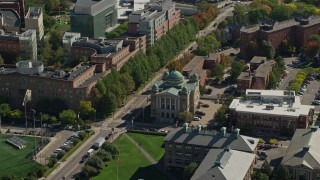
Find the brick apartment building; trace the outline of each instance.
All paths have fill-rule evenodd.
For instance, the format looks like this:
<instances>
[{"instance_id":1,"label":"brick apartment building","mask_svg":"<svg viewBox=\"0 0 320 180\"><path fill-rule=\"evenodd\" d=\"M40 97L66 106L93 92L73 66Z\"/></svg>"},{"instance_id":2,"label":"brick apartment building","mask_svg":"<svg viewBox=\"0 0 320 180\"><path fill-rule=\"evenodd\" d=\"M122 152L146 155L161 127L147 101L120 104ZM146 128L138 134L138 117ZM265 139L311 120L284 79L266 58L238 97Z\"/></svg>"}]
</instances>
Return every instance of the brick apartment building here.
<instances>
[{"instance_id":1,"label":"brick apartment building","mask_svg":"<svg viewBox=\"0 0 320 180\"><path fill-rule=\"evenodd\" d=\"M10 58L12 58L12 54L22 57L24 59L37 60L37 45L36 30L28 30L20 34L16 33L18 32L6 33L0 29L0 53L6 61Z\"/></svg>"},{"instance_id":2,"label":"brick apartment building","mask_svg":"<svg viewBox=\"0 0 320 180\"><path fill-rule=\"evenodd\" d=\"M129 16L128 29L128 34L142 34L147 36L147 42L148 46L151 46L159 39L165 34L175 25L179 22L180 18L180 10L175 10L175 3L172 2L172 0L164 0L162 1L160 0L150 4L150 9L146 10L140 10L132 12Z\"/></svg>"},{"instance_id":3,"label":"brick apartment building","mask_svg":"<svg viewBox=\"0 0 320 180\"><path fill-rule=\"evenodd\" d=\"M125 37L121 39L107 40L102 38L96 39L90 39L87 37L81 37L79 33L75 33L65 32L63 39L63 43L65 54L65 60L69 63L78 62L81 58L85 57L92 62L99 64L100 68L107 69L115 68L119 69L135 54L140 50L146 52L146 40L145 36L136 37L130 37L132 38Z\"/></svg>"},{"instance_id":4,"label":"brick apartment building","mask_svg":"<svg viewBox=\"0 0 320 180\"><path fill-rule=\"evenodd\" d=\"M235 175L242 176L244 180L251 176L253 164L256 162L255 157L257 147L258 139L246 136L240 135L240 129L236 129L231 133L227 133L225 127L222 127L220 131L215 131L203 130L200 125L198 125L192 129L186 122L183 128L177 128L172 130L164 139L165 149L164 162L166 168L183 168L192 162L200 164L198 168L191 179L211 179L202 177L214 166L221 167L218 169L226 169L241 165L241 164L246 166L242 172ZM230 164L232 160L227 154L234 151L234 155L228 154L236 157L237 152L247 157L238 162L233 162ZM216 159L210 163L214 164L211 166L208 165L212 159ZM221 162L221 156L224 157L225 162ZM215 176L221 174L215 171L214 171Z\"/></svg>"},{"instance_id":5,"label":"brick apartment building","mask_svg":"<svg viewBox=\"0 0 320 180\"><path fill-rule=\"evenodd\" d=\"M0 88L0 96L8 97L12 106L16 107L20 107L23 100L26 89L32 90L32 99L31 103L33 104L42 98L47 98L51 99L56 98L63 100L68 104L69 108L76 109L79 105L79 101L83 99L88 99L91 89L96 83L99 78L100 78L107 73L99 70L96 64L90 63L83 63L76 66L68 72L61 70L53 70L53 71L44 69L43 63L39 61L22 61L16 64L16 67L6 67L3 65L0 69L0 84L5 85Z\"/></svg>"},{"instance_id":6,"label":"brick apartment building","mask_svg":"<svg viewBox=\"0 0 320 180\"><path fill-rule=\"evenodd\" d=\"M232 125L238 128L249 130L256 132L260 132L280 133L289 129L295 130L297 128L308 128L310 123L312 123L312 119L314 114L314 106L306 105L302 105L300 101L300 97L295 95L295 91L281 90L262 90L246 89L246 99L234 99L229 107L230 111L229 119Z\"/></svg>"},{"instance_id":7,"label":"brick apartment building","mask_svg":"<svg viewBox=\"0 0 320 180\"><path fill-rule=\"evenodd\" d=\"M278 50L282 42L286 40L293 45L298 48L303 47L306 43L308 38L313 34L320 34L320 16L312 16L308 17L301 15L295 14L293 19L281 22L275 22L271 20L263 20L257 25L251 28L248 28L241 31L240 46L240 56L249 58L256 55L257 51L250 50L249 42L251 41L260 42L264 40L270 42L275 49Z\"/></svg>"},{"instance_id":8,"label":"brick apartment building","mask_svg":"<svg viewBox=\"0 0 320 180\"><path fill-rule=\"evenodd\" d=\"M237 79L237 91L241 92L245 92L246 89L266 89L267 86L269 81L270 74L272 70L276 63L274 60L269 60L268 62L266 57L254 56L250 62L250 67L246 72L242 72Z\"/></svg>"}]
</instances>

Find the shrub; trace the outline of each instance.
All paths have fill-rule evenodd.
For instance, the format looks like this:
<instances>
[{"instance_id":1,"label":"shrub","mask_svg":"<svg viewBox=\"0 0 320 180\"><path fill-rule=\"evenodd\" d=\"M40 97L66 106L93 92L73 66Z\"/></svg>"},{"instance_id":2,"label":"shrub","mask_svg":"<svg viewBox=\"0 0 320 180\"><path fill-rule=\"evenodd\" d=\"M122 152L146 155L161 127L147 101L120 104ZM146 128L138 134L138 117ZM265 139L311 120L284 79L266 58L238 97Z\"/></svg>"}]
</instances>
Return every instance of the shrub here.
<instances>
[{"instance_id":1,"label":"shrub","mask_svg":"<svg viewBox=\"0 0 320 180\"><path fill-rule=\"evenodd\" d=\"M79 134L78 134L80 139L83 140L88 134L88 133L84 131L80 131Z\"/></svg>"},{"instance_id":2,"label":"shrub","mask_svg":"<svg viewBox=\"0 0 320 180\"><path fill-rule=\"evenodd\" d=\"M102 149L106 151L111 153L112 156L115 156L119 154L119 152L118 148L114 145L108 142L106 142L102 145Z\"/></svg>"},{"instance_id":3,"label":"shrub","mask_svg":"<svg viewBox=\"0 0 320 180\"><path fill-rule=\"evenodd\" d=\"M6 173L8 174L3 175L1 178L1 180L15 180L16 178L14 174Z\"/></svg>"},{"instance_id":4,"label":"shrub","mask_svg":"<svg viewBox=\"0 0 320 180\"><path fill-rule=\"evenodd\" d=\"M62 151L58 153L57 158L58 159L60 160L66 153L67 152Z\"/></svg>"},{"instance_id":5,"label":"shrub","mask_svg":"<svg viewBox=\"0 0 320 180\"><path fill-rule=\"evenodd\" d=\"M104 151L106 150L100 149L102 150L98 151L96 155L101 158L104 162L111 161L112 160L112 156L110 152Z\"/></svg>"},{"instance_id":6,"label":"shrub","mask_svg":"<svg viewBox=\"0 0 320 180\"><path fill-rule=\"evenodd\" d=\"M98 170L99 170L103 169L105 165L103 161L100 157L95 155L95 156L90 157L86 163L86 165L92 166L93 167L97 169Z\"/></svg>"},{"instance_id":7,"label":"shrub","mask_svg":"<svg viewBox=\"0 0 320 180\"><path fill-rule=\"evenodd\" d=\"M132 130L128 129L127 132L134 133L144 134L151 135L166 136L167 134L168 133L162 132L148 131L136 130Z\"/></svg>"},{"instance_id":8,"label":"shrub","mask_svg":"<svg viewBox=\"0 0 320 180\"><path fill-rule=\"evenodd\" d=\"M46 166L40 166L40 167L36 169L36 174L38 178L42 177L44 174L48 169Z\"/></svg>"},{"instance_id":9,"label":"shrub","mask_svg":"<svg viewBox=\"0 0 320 180\"><path fill-rule=\"evenodd\" d=\"M50 157L49 160L48 167L50 167L50 168L54 166L58 161L58 159L53 157Z\"/></svg>"},{"instance_id":10,"label":"shrub","mask_svg":"<svg viewBox=\"0 0 320 180\"><path fill-rule=\"evenodd\" d=\"M89 177L96 176L94 175L98 174L98 170L96 168L89 165L85 165L82 170L80 174L80 179L89 179Z\"/></svg>"}]
</instances>

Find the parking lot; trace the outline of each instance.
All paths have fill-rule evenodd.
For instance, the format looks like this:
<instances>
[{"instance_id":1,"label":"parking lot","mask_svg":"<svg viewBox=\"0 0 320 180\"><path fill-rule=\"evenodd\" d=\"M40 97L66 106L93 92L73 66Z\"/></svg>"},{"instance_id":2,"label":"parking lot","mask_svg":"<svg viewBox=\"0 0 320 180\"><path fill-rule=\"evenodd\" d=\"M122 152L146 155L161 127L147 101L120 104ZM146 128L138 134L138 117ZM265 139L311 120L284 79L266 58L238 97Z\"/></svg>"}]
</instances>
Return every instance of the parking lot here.
<instances>
[{"instance_id":1,"label":"parking lot","mask_svg":"<svg viewBox=\"0 0 320 180\"><path fill-rule=\"evenodd\" d=\"M214 115L217 111L222 105L223 104L218 104L216 103L212 100L205 100L201 99L200 101L204 104L208 104L210 106L208 107L201 107L198 109L197 110L205 113L205 117L204 115L200 120L201 121L192 121L190 124L194 126L200 124L204 127L206 127L210 124L214 123L213 120Z\"/></svg>"},{"instance_id":2,"label":"parking lot","mask_svg":"<svg viewBox=\"0 0 320 180\"><path fill-rule=\"evenodd\" d=\"M60 148L60 146L62 146L70 136L74 134L74 132L72 131L64 130L59 132L58 132L55 137L51 138L51 141L39 155L40 159L41 158L40 162L43 163L45 162L45 158L50 157L56 149Z\"/></svg>"}]
</instances>

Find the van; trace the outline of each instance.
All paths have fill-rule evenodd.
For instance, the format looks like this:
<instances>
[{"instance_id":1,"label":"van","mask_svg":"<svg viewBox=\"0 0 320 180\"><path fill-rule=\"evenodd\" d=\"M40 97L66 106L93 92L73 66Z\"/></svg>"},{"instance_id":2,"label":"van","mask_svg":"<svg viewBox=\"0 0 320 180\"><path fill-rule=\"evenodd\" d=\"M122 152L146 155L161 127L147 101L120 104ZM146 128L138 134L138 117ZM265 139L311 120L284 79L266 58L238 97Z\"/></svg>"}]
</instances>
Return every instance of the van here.
<instances>
[{"instance_id":1,"label":"van","mask_svg":"<svg viewBox=\"0 0 320 180\"><path fill-rule=\"evenodd\" d=\"M87 153L88 156L91 156L94 150L94 148L93 150L92 148L88 150Z\"/></svg>"}]
</instances>

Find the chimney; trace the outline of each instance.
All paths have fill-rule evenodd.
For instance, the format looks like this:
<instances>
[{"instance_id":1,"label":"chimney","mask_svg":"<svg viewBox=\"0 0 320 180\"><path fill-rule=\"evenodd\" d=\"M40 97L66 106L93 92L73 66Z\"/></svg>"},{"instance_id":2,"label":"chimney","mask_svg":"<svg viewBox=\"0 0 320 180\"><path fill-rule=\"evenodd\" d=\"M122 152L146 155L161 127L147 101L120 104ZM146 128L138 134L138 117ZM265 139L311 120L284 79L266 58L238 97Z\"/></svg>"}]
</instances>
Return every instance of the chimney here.
<instances>
[{"instance_id":1,"label":"chimney","mask_svg":"<svg viewBox=\"0 0 320 180\"><path fill-rule=\"evenodd\" d=\"M240 134L240 129L238 128L237 127L234 131L234 136L237 138L239 138Z\"/></svg>"},{"instance_id":2,"label":"chimney","mask_svg":"<svg viewBox=\"0 0 320 180\"><path fill-rule=\"evenodd\" d=\"M227 136L226 135L226 127L222 127L220 131L223 137Z\"/></svg>"},{"instance_id":3,"label":"chimney","mask_svg":"<svg viewBox=\"0 0 320 180\"><path fill-rule=\"evenodd\" d=\"M196 127L198 134L200 134L201 130L201 124L198 124Z\"/></svg>"},{"instance_id":4,"label":"chimney","mask_svg":"<svg viewBox=\"0 0 320 180\"><path fill-rule=\"evenodd\" d=\"M186 133L188 129L188 127L189 124L188 123L184 123L183 128Z\"/></svg>"}]
</instances>

